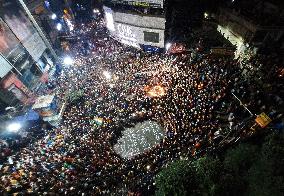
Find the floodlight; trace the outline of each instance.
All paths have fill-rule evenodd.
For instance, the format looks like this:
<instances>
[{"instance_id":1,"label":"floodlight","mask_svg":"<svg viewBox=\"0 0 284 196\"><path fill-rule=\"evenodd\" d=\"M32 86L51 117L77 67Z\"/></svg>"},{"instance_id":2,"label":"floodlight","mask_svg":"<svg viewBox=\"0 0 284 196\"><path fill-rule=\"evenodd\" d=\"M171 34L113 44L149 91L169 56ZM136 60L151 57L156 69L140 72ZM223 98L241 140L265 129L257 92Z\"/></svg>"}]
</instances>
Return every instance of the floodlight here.
<instances>
[{"instance_id":1,"label":"floodlight","mask_svg":"<svg viewBox=\"0 0 284 196\"><path fill-rule=\"evenodd\" d=\"M54 12L51 16L51 19L55 20L57 17L57 16Z\"/></svg>"},{"instance_id":2,"label":"floodlight","mask_svg":"<svg viewBox=\"0 0 284 196\"><path fill-rule=\"evenodd\" d=\"M169 50L172 45L171 43L167 43L166 46L166 50Z\"/></svg>"},{"instance_id":3,"label":"floodlight","mask_svg":"<svg viewBox=\"0 0 284 196\"><path fill-rule=\"evenodd\" d=\"M73 64L73 59L70 57L68 56L64 58L63 62L65 65L69 65Z\"/></svg>"},{"instance_id":4,"label":"floodlight","mask_svg":"<svg viewBox=\"0 0 284 196\"><path fill-rule=\"evenodd\" d=\"M61 23L57 23L56 27L58 31L59 29L59 32L62 28L62 24Z\"/></svg>"},{"instance_id":5,"label":"floodlight","mask_svg":"<svg viewBox=\"0 0 284 196\"><path fill-rule=\"evenodd\" d=\"M21 127L21 124L17 123L13 123L9 125L8 125L7 129L9 130L7 131L14 132L18 132Z\"/></svg>"}]
</instances>

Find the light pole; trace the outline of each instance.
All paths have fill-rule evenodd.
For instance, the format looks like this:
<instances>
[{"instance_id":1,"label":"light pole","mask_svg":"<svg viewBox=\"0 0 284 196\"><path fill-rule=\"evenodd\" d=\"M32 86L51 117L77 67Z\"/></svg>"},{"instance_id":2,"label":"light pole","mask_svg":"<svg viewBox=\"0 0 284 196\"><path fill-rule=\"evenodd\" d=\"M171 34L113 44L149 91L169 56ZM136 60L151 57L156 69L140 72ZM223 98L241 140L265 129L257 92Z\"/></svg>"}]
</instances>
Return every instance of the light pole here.
<instances>
[{"instance_id":1,"label":"light pole","mask_svg":"<svg viewBox=\"0 0 284 196\"><path fill-rule=\"evenodd\" d=\"M255 116L254 115L242 102L234 93L231 94L239 101L241 106L242 106L249 112L251 116Z\"/></svg>"}]
</instances>

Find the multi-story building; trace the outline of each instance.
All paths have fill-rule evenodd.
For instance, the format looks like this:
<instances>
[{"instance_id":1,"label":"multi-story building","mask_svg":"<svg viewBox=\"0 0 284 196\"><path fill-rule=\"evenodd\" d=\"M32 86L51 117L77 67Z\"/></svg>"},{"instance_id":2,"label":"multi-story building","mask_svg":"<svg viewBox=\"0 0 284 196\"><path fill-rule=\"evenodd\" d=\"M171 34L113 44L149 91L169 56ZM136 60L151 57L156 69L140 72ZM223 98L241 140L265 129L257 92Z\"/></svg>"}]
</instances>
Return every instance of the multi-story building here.
<instances>
[{"instance_id":1,"label":"multi-story building","mask_svg":"<svg viewBox=\"0 0 284 196\"><path fill-rule=\"evenodd\" d=\"M280 49L284 35L284 10L276 1L268 0L255 0L251 1L243 0L236 0L229 3L229 4L220 8L218 13L214 16L218 23L218 31L234 45L235 45L237 49L237 53L240 53L247 49L248 47L257 49L262 48L274 48Z\"/></svg>"},{"instance_id":2,"label":"multi-story building","mask_svg":"<svg viewBox=\"0 0 284 196\"><path fill-rule=\"evenodd\" d=\"M30 11L23 0L0 0L0 100L2 107L21 104L29 104L33 100L35 95L34 92L40 84L46 82L46 75L48 75L48 70L56 63L57 56L49 40L43 30L42 30L32 14L36 10L42 9L37 7L33 10Z\"/></svg>"},{"instance_id":3,"label":"multi-story building","mask_svg":"<svg viewBox=\"0 0 284 196\"><path fill-rule=\"evenodd\" d=\"M59 32L60 31L55 30L58 23L58 18L62 15L58 10L58 14L56 8L53 12L52 8L51 3L48 3L48 1L40 0L24 0L25 3L27 7L36 21L37 23L43 31L43 32L50 43L55 50L56 52L60 48L60 44L58 40Z\"/></svg>"},{"instance_id":4,"label":"multi-story building","mask_svg":"<svg viewBox=\"0 0 284 196\"><path fill-rule=\"evenodd\" d=\"M165 26L166 20L165 16L164 1L162 0L138 0L130 1L126 0L122 1L112 0L103 2L105 3L104 9L107 26L111 36L115 39L125 44L130 45L137 48L141 48L147 50L155 50L160 48L164 48L165 44Z\"/></svg>"}]
</instances>

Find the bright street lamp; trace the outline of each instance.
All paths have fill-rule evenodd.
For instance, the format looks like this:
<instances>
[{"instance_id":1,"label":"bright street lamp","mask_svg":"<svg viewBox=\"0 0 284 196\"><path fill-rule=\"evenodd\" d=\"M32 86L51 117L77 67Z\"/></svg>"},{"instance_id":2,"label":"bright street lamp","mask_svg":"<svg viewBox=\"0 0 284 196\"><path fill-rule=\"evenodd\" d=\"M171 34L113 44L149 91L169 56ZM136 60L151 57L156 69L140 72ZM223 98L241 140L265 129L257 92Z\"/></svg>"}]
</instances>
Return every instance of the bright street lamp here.
<instances>
[{"instance_id":1,"label":"bright street lamp","mask_svg":"<svg viewBox=\"0 0 284 196\"><path fill-rule=\"evenodd\" d=\"M51 19L55 20L57 17L57 16L54 12L51 16Z\"/></svg>"},{"instance_id":2,"label":"bright street lamp","mask_svg":"<svg viewBox=\"0 0 284 196\"><path fill-rule=\"evenodd\" d=\"M21 124L17 123L13 123L7 126L8 131L13 132L18 132L21 127Z\"/></svg>"},{"instance_id":3,"label":"bright street lamp","mask_svg":"<svg viewBox=\"0 0 284 196\"><path fill-rule=\"evenodd\" d=\"M172 45L171 43L167 43L165 47L166 49L166 51L168 51Z\"/></svg>"},{"instance_id":4,"label":"bright street lamp","mask_svg":"<svg viewBox=\"0 0 284 196\"><path fill-rule=\"evenodd\" d=\"M95 13L99 13L99 10L98 9L94 9L93 12Z\"/></svg>"},{"instance_id":5,"label":"bright street lamp","mask_svg":"<svg viewBox=\"0 0 284 196\"><path fill-rule=\"evenodd\" d=\"M56 27L58 31L59 29L59 32L62 28L62 24L61 23L57 23Z\"/></svg>"},{"instance_id":6,"label":"bright street lamp","mask_svg":"<svg viewBox=\"0 0 284 196\"><path fill-rule=\"evenodd\" d=\"M73 64L73 59L70 57L68 56L63 59L63 63L66 65L70 65Z\"/></svg>"}]
</instances>

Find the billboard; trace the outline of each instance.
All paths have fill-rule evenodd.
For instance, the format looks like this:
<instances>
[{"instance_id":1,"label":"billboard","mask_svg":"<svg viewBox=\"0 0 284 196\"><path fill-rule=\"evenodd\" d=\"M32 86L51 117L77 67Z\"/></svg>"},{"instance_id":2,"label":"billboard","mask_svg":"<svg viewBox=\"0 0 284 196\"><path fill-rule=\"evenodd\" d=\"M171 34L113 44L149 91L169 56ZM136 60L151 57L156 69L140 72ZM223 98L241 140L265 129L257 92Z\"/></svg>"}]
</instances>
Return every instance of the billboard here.
<instances>
[{"instance_id":1,"label":"billboard","mask_svg":"<svg viewBox=\"0 0 284 196\"><path fill-rule=\"evenodd\" d=\"M105 17L106 25L109 31L111 36L122 43L135 47L140 48L140 45L146 45L153 46L161 48L164 48L164 41L165 21L165 17L147 16L134 14L115 12L109 8L104 6Z\"/></svg>"},{"instance_id":2,"label":"billboard","mask_svg":"<svg viewBox=\"0 0 284 196\"><path fill-rule=\"evenodd\" d=\"M4 21L0 18L0 51L4 56L8 56L13 50L15 48L20 44L19 41L12 32Z\"/></svg>"},{"instance_id":3,"label":"billboard","mask_svg":"<svg viewBox=\"0 0 284 196\"><path fill-rule=\"evenodd\" d=\"M0 51L3 56L15 67L19 70L21 70L24 66L32 63L32 60L29 54L14 34L10 29L6 23L0 18Z\"/></svg>"},{"instance_id":4,"label":"billboard","mask_svg":"<svg viewBox=\"0 0 284 196\"><path fill-rule=\"evenodd\" d=\"M16 0L10 0L8 1L0 0L1 7L0 12L1 10L1 16L5 22L13 32L14 34L27 50L36 62L42 54L46 48L45 44L44 43L34 27L33 26L29 19L24 13L24 12L21 7L17 2Z\"/></svg>"}]
</instances>

